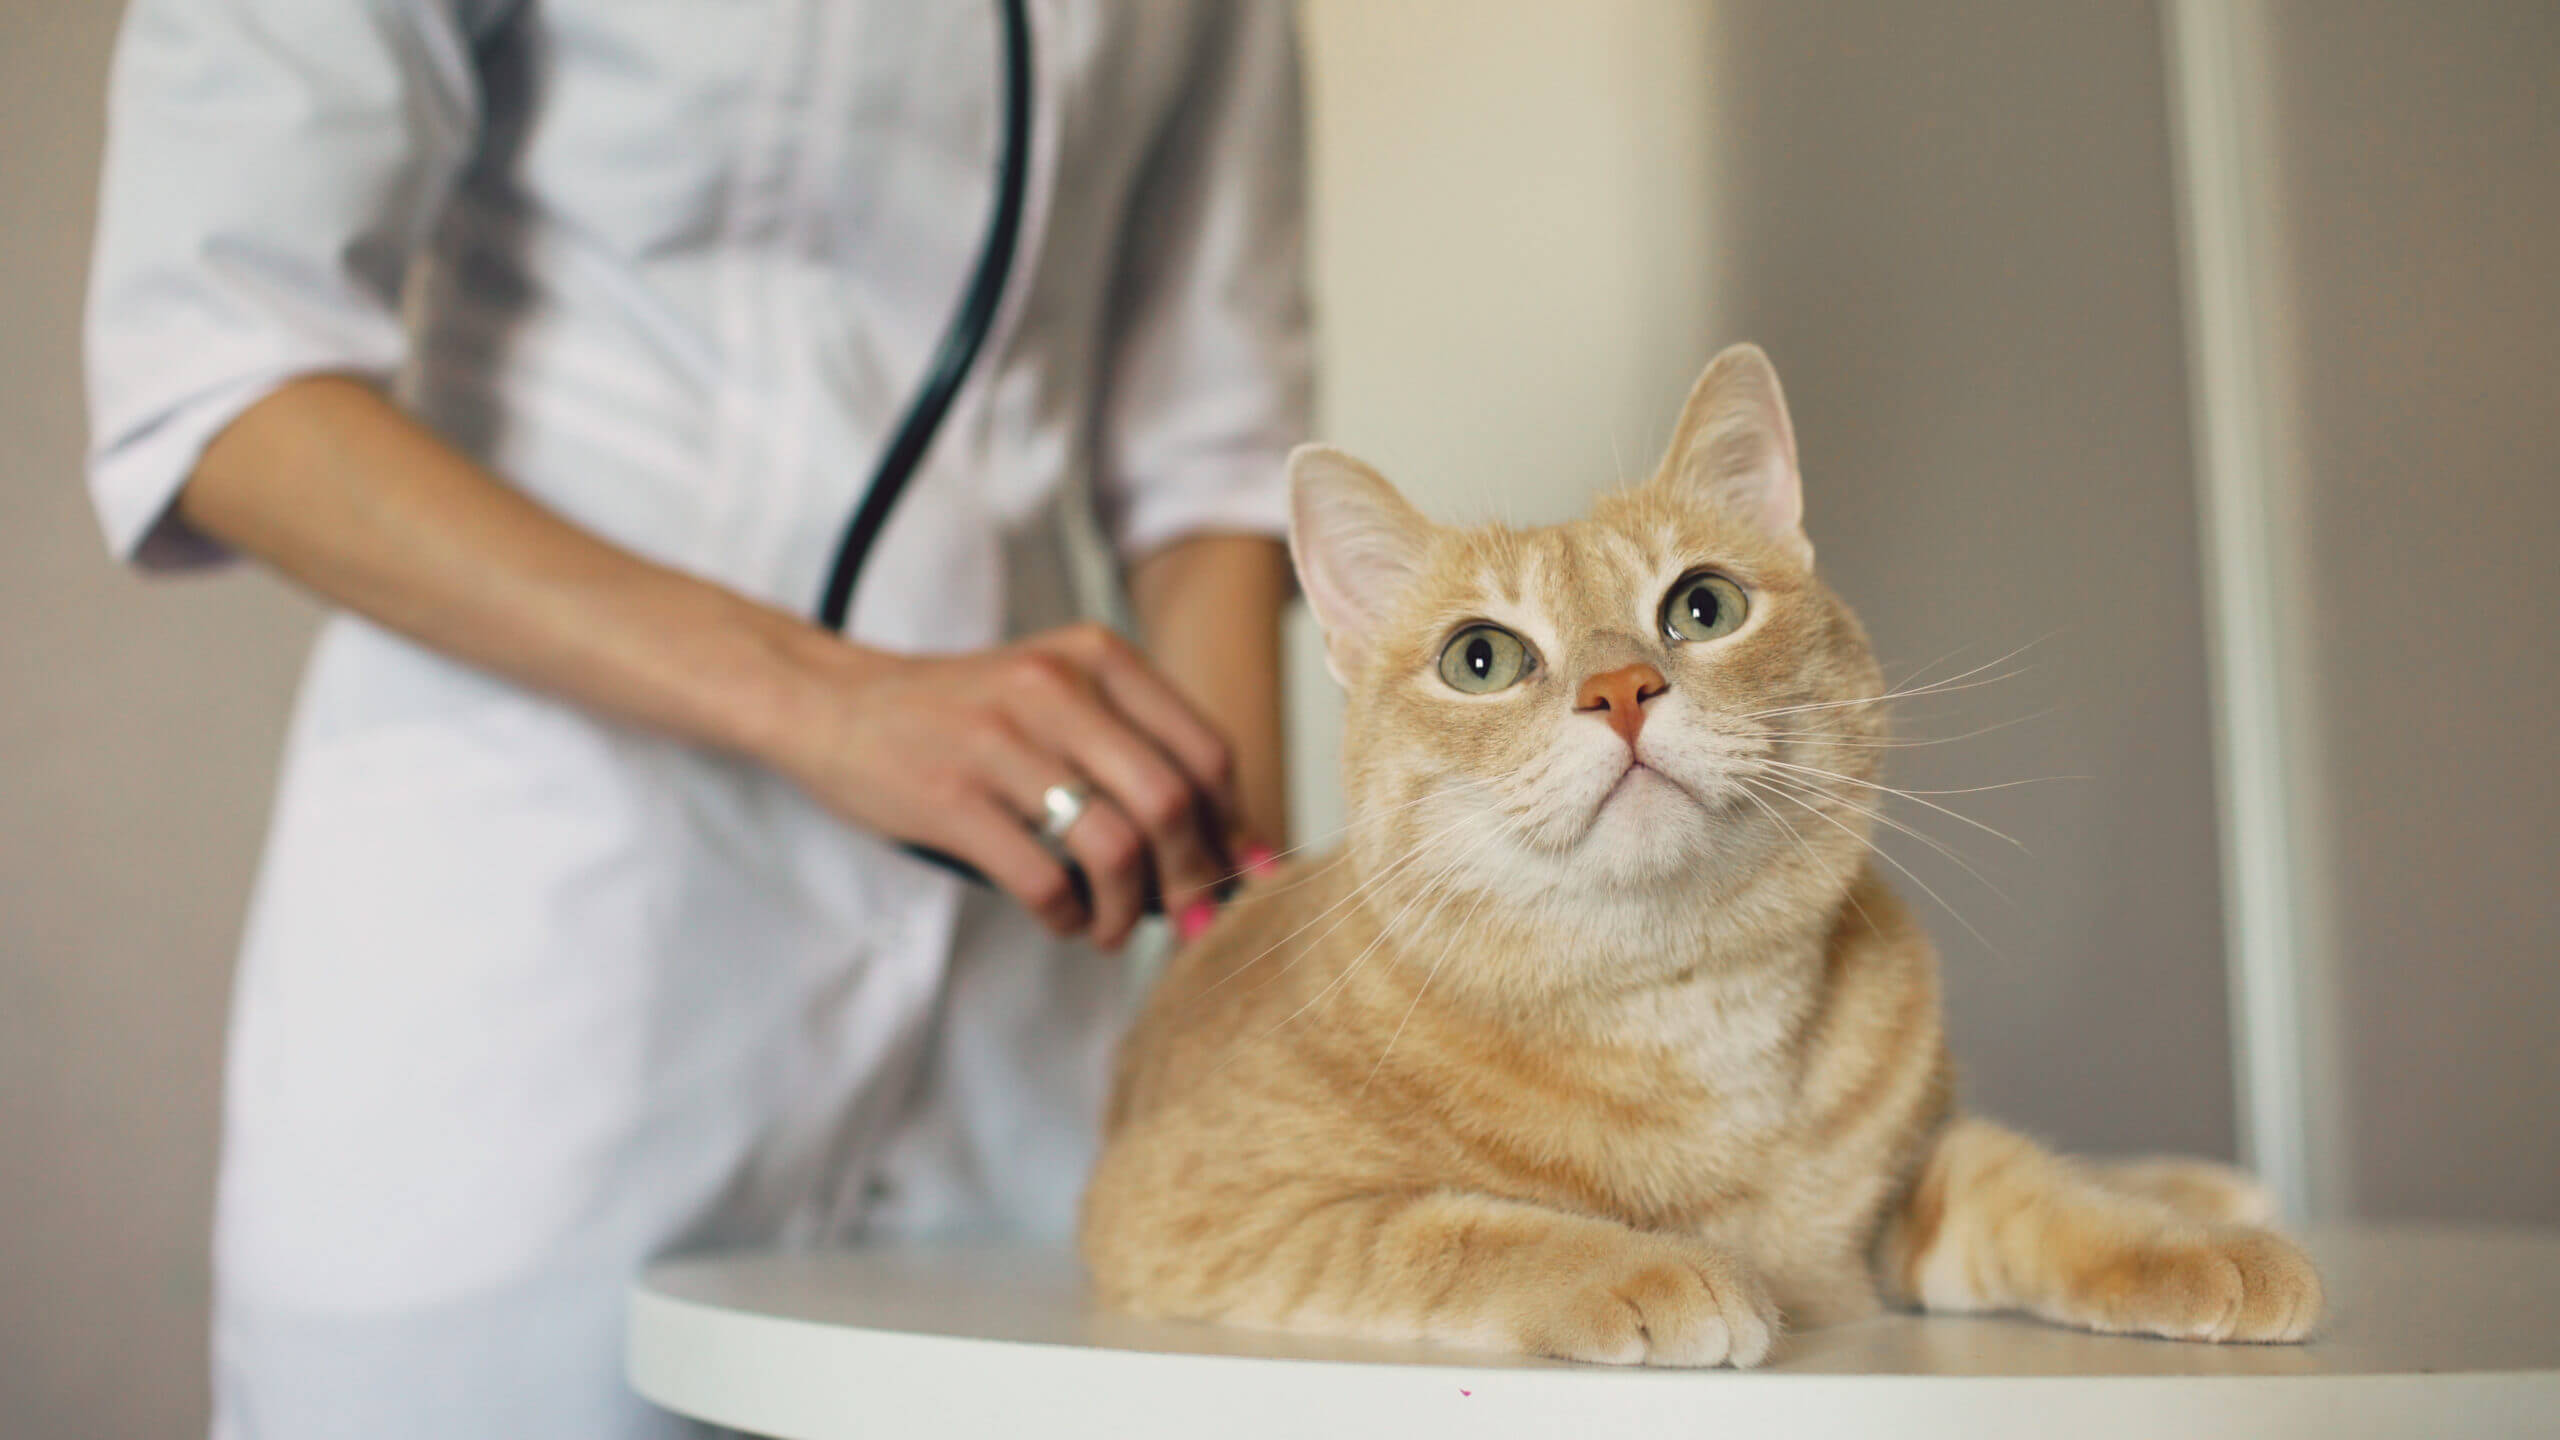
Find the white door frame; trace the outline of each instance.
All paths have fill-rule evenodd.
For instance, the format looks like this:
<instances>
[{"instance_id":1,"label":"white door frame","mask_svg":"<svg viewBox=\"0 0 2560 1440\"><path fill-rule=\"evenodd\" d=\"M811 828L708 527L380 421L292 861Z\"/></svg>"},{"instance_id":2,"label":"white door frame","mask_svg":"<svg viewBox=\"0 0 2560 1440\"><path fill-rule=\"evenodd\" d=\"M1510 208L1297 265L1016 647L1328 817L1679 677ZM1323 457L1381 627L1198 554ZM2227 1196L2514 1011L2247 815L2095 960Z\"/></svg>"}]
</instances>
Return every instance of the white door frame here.
<instances>
[{"instance_id":1,"label":"white door frame","mask_svg":"<svg viewBox=\"0 0 2560 1440\"><path fill-rule=\"evenodd\" d=\"M2345 1170L2336 1056L2337 1013L2321 883L2318 720L2303 605L2301 471L2287 426L2285 294L2273 267L2281 236L2267 128L2263 7L2250 0L2163 0L2186 310L2190 385L2212 683L2234 1070L2242 1151L2295 1219L2338 1216Z\"/></svg>"}]
</instances>

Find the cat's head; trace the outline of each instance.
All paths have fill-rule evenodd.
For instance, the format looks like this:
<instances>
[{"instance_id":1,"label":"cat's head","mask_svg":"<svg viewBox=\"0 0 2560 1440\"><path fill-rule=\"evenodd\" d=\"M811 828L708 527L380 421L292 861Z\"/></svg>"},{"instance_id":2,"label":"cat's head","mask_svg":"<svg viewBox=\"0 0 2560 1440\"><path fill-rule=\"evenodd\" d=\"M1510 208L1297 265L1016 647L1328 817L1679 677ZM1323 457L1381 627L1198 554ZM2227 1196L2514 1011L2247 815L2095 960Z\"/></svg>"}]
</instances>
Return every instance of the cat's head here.
<instances>
[{"instance_id":1,"label":"cat's head","mask_svg":"<svg viewBox=\"0 0 2560 1440\"><path fill-rule=\"evenodd\" d=\"M1671 940L1711 911L1820 904L1854 873L1866 830L1853 781L1869 778L1881 726L1880 677L1862 627L1814 573L1791 424L1775 370L1755 346L1722 352L1696 383L1656 476L1599 498L1587 518L1540 529L1435 526L1375 471L1337 450L1305 446L1292 456L1293 554L1349 703L1344 749L1353 861L1383 907L1425 925L1461 912L1529 920L1566 933Z\"/></svg>"}]
</instances>

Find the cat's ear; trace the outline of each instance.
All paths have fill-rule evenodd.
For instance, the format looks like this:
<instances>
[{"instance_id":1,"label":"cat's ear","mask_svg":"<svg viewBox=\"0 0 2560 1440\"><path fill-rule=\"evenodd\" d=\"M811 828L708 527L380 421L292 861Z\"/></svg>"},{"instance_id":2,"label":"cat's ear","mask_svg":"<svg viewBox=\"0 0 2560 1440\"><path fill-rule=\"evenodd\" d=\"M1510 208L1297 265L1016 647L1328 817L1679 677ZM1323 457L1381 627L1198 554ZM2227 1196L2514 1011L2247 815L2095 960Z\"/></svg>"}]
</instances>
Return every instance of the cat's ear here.
<instances>
[{"instance_id":1,"label":"cat's ear","mask_svg":"<svg viewBox=\"0 0 2560 1440\"><path fill-rule=\"evenodd\" d=\"M1337 680L1347 684L1363 662L1377 628L1402 590L1415 579L1430 532L1430 524L1380 473L1347 454L1323 445L1301 445L1290 454L1287 466L1291 489L1291 552L1304 591L1326 637L1328 665Z\"/></svg>"},{"instance_id":2,"label":"cat's ear","mask_svg":"<svg viewBox=\"0 0 2560 1440\"><path fill-rule=\"evenodd\" d=\"M1685 489L1754 526L1810 563L1813 550L1802 528L1803 503L1795 440L1779 378L1764 351L1746 342L1729 347L1712 359L1689 395L1655 483Z\"/></svg>"}]
</instances>

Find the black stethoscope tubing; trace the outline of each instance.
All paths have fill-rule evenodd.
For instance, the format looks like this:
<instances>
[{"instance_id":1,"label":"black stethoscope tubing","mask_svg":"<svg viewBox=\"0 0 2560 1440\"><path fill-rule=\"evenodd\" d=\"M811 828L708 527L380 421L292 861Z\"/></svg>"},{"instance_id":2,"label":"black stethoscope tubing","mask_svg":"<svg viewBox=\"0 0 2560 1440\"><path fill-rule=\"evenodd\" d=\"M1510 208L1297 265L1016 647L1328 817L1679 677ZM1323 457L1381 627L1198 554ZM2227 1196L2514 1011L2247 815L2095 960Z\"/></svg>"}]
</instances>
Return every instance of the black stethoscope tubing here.
<instances>
[{"instance_id":1,"label":"black stethoscope tubing","mask_svg":"<svg viewBox=\"0 0 2560 1440\"><path fill-rule=\"evenodd\" d=\"M941 339L923 383L905 411L841 537L815 616L832 631L843 631L860 574L892 510L911 481L993 326L1017 250L1027 187L1030 131L1031 39L1024 0L999 0L1002 29L1004 112L996 198L987 233L960 306Z\"/></svg>"},{"instance_id":2,"label":"black stethoscope tubing","mask_svg":"<svg viewBox=\"0 0 2560 1440\"><path fill-rule=\"evenodd\" d=\"M940 341L922 384L904 412L840 538L815 617L831 631L842 633L862 571L893 509L910 484L994 325L1018 246L1028 180L1031 115L1031 34L1024 0L999 0L1004 100L1003 125L995 201L984 240L960 305ZM906 853L978 884L988 884L983 873L951 854L909 843ZM1081 870L1070 861L1066 867L1080 897L1089 901L1090 889Z\"/></svg>"}]
</instances>

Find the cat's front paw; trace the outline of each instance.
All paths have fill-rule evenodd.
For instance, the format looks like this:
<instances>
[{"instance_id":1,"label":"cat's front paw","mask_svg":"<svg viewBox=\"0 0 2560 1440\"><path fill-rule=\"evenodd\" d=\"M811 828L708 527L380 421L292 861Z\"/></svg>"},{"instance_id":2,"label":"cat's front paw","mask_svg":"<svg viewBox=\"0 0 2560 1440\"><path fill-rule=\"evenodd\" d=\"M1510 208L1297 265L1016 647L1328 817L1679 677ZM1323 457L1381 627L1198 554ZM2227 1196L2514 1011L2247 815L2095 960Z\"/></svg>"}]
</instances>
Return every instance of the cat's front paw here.
<instances>
[{"instance_id":1,"label":"cat's front paw","mask_svg":"<svg viewBox=\"0 0 2560 1440\"><path fill-rule=\"evenodd\" d=\"M2077 1322L2104 1331L2222 1342L2292 1343L2304 1340L2319 1320L2324 1304L2322 1285L2311 1260L2291 1241L2268 1231L2241 1225L2169 1233L2129 1243L2083 1270L2073 1287Z\"/></svg>"},{"instance_id":2,"label":"cat's front paw","mask_svg":"<svg viewBox=\"0 0 2560 1440\"><path fill-rule=\"evenodd\" d=\"M1507 1298L1508 1327L1515 1342L1534 1353L1587 1362L1687 1367L1756 1365L1766 1357L1779 1327L1779 1313L1760 1280L1736 1259L1703 1244L1665 1236L1636 1235L1619 1244L1564 1258L1530 1290Z\"/></svg>"}]
</instances>

